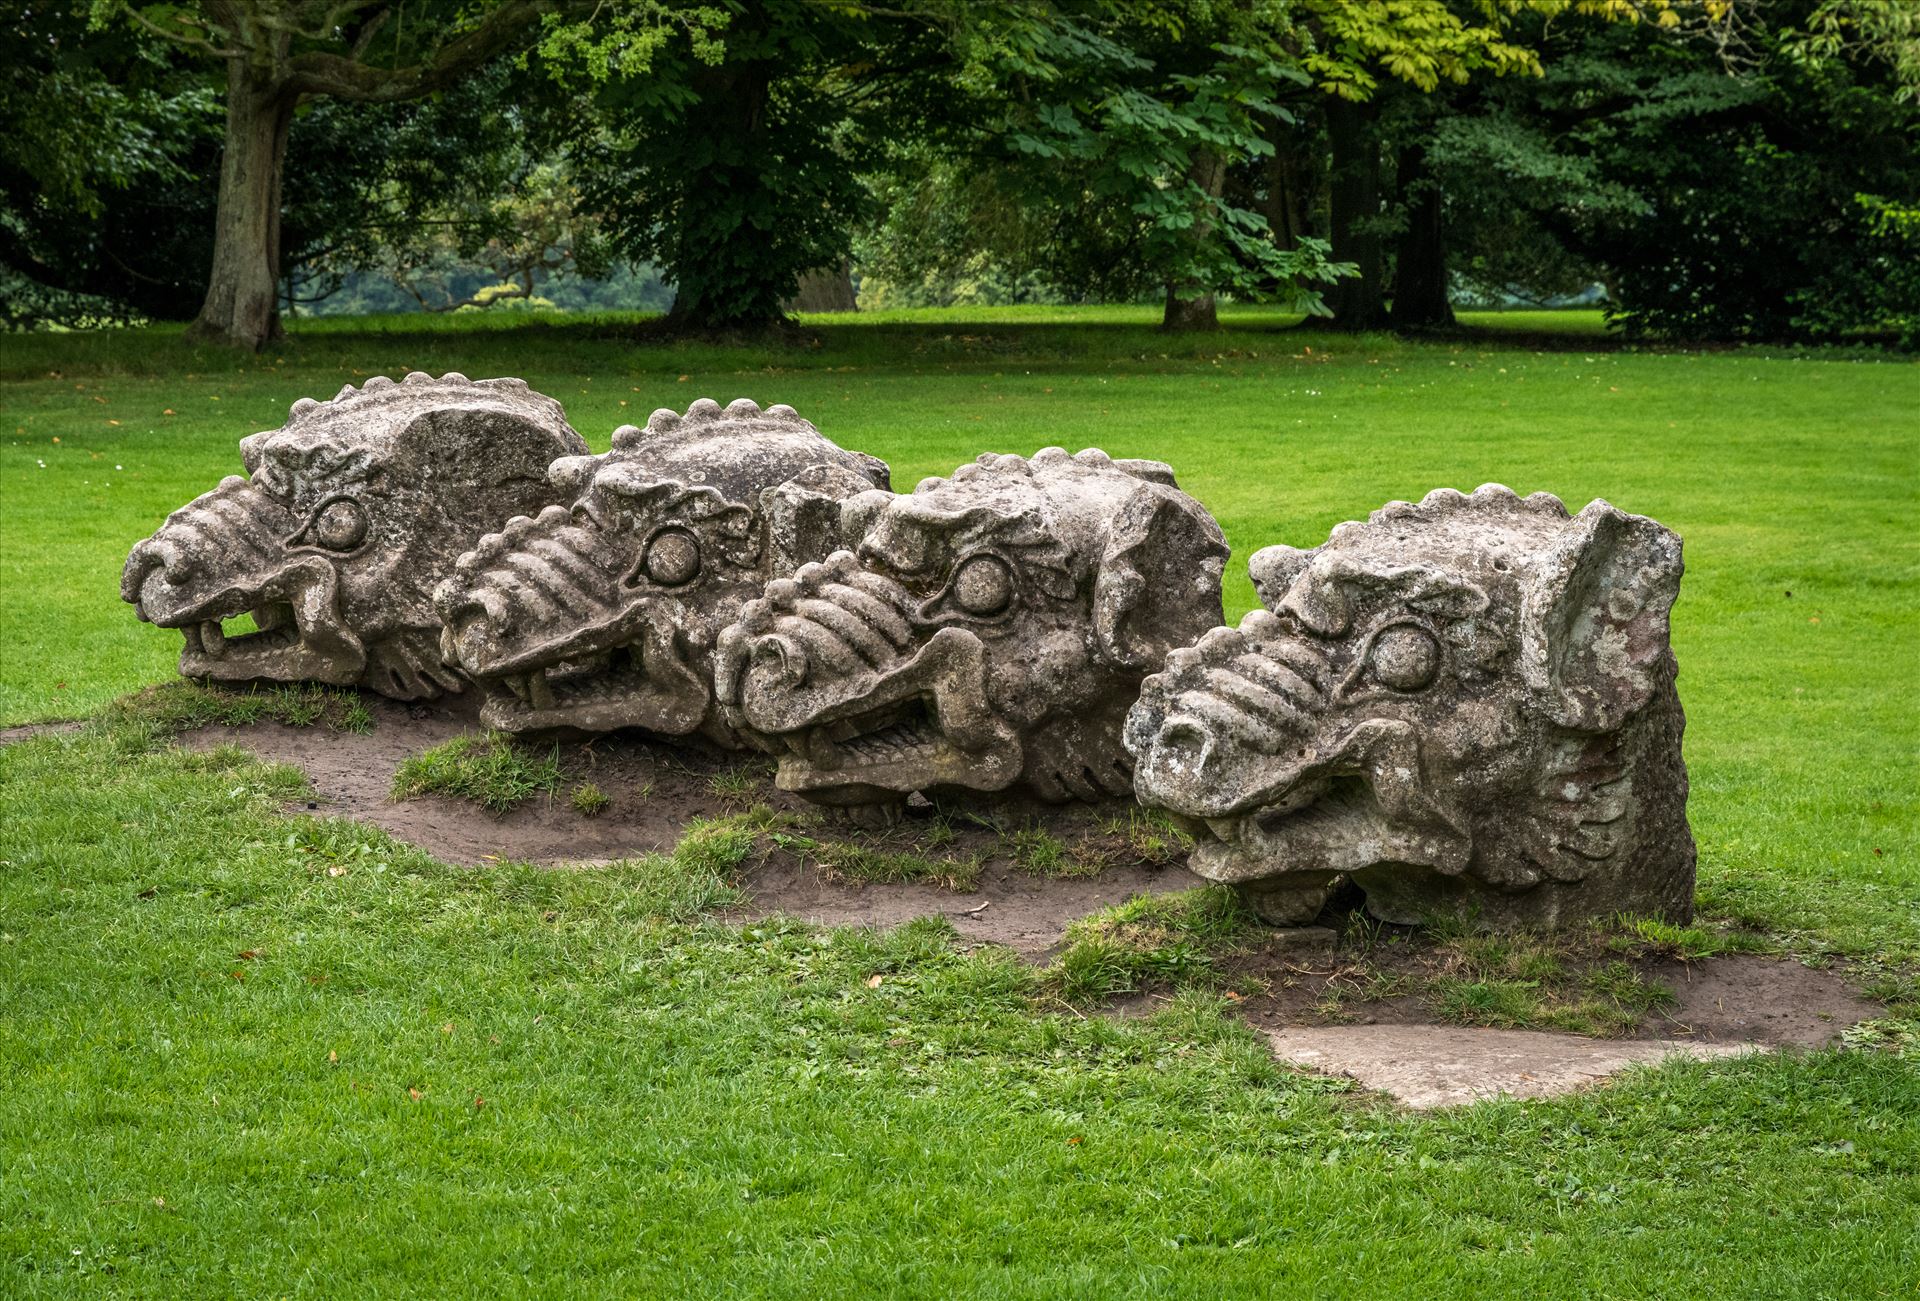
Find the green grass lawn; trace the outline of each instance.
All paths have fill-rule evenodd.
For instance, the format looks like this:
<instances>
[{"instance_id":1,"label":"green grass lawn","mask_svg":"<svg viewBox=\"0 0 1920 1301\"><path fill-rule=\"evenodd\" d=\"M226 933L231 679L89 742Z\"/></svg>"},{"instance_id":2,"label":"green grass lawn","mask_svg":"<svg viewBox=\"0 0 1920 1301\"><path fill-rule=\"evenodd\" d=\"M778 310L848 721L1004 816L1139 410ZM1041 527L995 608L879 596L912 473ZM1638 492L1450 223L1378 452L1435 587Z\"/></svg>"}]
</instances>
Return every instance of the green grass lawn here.
<instances>
[{"instance_id":1,"label":"green grass lawn","mask_svg":"<svg viewBox=\"0 0 1920 1301\"><path fill-rule=\"evenodd\" d=\"M703 1292L1022 1295L1412 1290L1514 1294L1913 1295L1920 1265L1920 1062L1854 1051L1669 1066L1579 1099L1406 1118L1280 1070L1213 997L1191 992L1159 1018L1122 1022L1047 1009L1029 971L994 953L962 954L931 924L880 935L710 921L738 848L720 833L667 858L590 873L447 869L361 828L278 816L293 779L230 755L187 759L123 722L5 749L0 760L0 1293L466 1292L506 1275L518 1290L636 1294L697 1278ZM1920 727L1909 686L1920 654L1920 366L1902 360L1617 350L1590 314L1508 314L1450 343L1317 335L1261 311L1233 311L1217 336L1164 339L1143 309L879 313L810 327L780 347L635 342L632 321L314 321L258 360L185 349L167 330L0 339L0 724L78 716L171 673L178 637L138 624L116 595L121 559L169 510L238 468L237 438L282 423L289 402L379 373L517 374L558 399L596 448L617 424L703 396L791 403L835 439L889 459L901 488L985 451L1087 446L1170 461L1235 545L1229 615L1253 604L1243 558L1268 541L1308 545L1387 500L1491 480L1654 515L1685 537L1688 571L1675 617L1704 911L1773 932L1800 954L1839 953L1897 989L1920 962Z\"/></svg>"}]
</instances>

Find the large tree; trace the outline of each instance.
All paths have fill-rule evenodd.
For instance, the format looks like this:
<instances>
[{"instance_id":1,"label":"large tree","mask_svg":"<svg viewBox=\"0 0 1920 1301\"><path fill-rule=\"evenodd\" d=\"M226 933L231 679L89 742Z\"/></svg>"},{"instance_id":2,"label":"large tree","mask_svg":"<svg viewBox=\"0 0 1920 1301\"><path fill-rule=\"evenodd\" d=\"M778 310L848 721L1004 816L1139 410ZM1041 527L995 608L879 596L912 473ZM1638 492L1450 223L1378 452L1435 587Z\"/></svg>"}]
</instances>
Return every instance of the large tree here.
<instances>
[{"instance_id":1,"label":"large tree","mask_svg":"<svg viewBox=\"0 0 1920 1301\"><path fill-rule=\"evenodd\" d=\"M635 36L618 19L541 43L542 69L552 77L553 95L533 107L554 145L576 158L584 201L600 215L611 249L630 262L656 264L677 289L668 324L690 331L756 330L779 323L803 287L833 280L850 306L843 268L854 228L869 209L870 195L859 179L883 145L916 138L934 119L954 61L933 5L914 0L895 5L846 0L731 0L724 10L693 17L638 68L625 57Z\"/></svg>"},{"instance_id":2,"label":"large tree","mask_svg":"<svg viewBox=\"0 0 1920 1301\"><path fill-rule=\"evenodd\" d=\"M563 0L508 0L479 6L419 0L409 8L379 0L201 0L188 6L97 0L101 17L117 13L156 37L220 62L224 70L225 121L211 266L205 300L189 332L199 338L256 350L277 332L288 145L295 114L305 102L318 96L365 103L391 103L421 98L451 85L504 52L530 41L543 14L558 10Z\"/></svg>"}]
</instances>

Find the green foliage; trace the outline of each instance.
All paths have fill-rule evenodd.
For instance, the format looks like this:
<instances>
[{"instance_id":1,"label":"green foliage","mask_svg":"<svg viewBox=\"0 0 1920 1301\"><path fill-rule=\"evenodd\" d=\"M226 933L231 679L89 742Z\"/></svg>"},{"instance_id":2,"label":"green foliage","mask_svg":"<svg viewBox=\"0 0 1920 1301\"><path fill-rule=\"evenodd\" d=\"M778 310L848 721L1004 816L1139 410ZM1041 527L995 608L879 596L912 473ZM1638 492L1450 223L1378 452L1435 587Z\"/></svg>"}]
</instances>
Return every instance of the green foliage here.
<instances>
[{"instance_id":1,"label":"green foliage","mask_svg":"<svg viewBox=\"0 0 1920 1301\"><path fill-rule=\"evenodd\" d=\"M967 123L975 163L958 177L932 168L921 173L968 207L990 215L983 232L997 228L1003 237L992 250L1072 293L1125 299L1163 288L1185 299L1221 292L1273 299L1310 314L1324 312L1320 291L1338 275L1321 240L1301 239L1284 248L1275 242L1264 215L1226 190L1229 169L1274 151L1266 134L1273 123L1293 120L1276 95L1307 80L1285 51L1278 9L1262 6L1100 6L1085 13L1047 6L1024 9L973 34L960 81L974 94ZM985 235L967 239L948 266L978 257Z\"/></svg>"},{"instance_id":2,"label":"green foliage","mask_svg":"<svg viewBox=\"0 0 1920 1301\"><path fill-rule=\"evenodd\" d=\"M576 812L586 817L594 817L605 811L612 801L610 796L591 781L585 781L576 786L569 796L569 803Z\"/></svg>"},{"instance_id":3,"label":"green foliage","mask_svg":"<svg viewBox=\"0 0 1920 1301\"><path fill-rule=\"evenodd\" d=\"M542 758L504 734L463 735L403 760L394 773L392 797L396 802L432 792L474 802L502 814L535 795L555 793L560 779L557 751Z\"/></svg>"},{"instance_id":4,"label":"green foliage","mask_svg":"<svg viewBox=\"0 0 1920 1301\"><path fill-rule=\"evenodd\" d=\"M1920 313L1920 283L1913 232L1896 215L1920 203L1920 112L1894 63L1860 46L1807 47L1791 23L1815 7L1806 0L1767 7L1745 30L1745 63L1731 71L1712 42L1670 40L1647 26L1576 24L1554 29L1542 78L1509 79L1485 88L1468 109L1437 126L1433 155L1448 195L1450 234L1470 273L1484 285L1553 291L1587 277L1606 281L1613 318L1632 335L1696 339L1842 339L1865 336L1913 342Z\"/></svg>"},{"instance_id":5,"label":"green foliage","mask_svg":"<svg viewBox=\"0 0 1920 1301\"><path fill-rule=\"evenodd\" d=\"M937 58L939 34L915 16L801 0L760 0L728 10L724 28L707 9L676 15L672 25L647 23L634 41L546 42L542 49L557 89L545 105L546 132L573 152L586 206L601 214L609 248L629 261L655 263L675 287L674 322L695 329L756 328L778 321L805 271L838 264L848 251L851 227L869 201L857 175L882 139L904 139L920 128L935 82L926 65ZM637 70L625 55L644 48L648 66Z\"/></svg>"}]
</instances>

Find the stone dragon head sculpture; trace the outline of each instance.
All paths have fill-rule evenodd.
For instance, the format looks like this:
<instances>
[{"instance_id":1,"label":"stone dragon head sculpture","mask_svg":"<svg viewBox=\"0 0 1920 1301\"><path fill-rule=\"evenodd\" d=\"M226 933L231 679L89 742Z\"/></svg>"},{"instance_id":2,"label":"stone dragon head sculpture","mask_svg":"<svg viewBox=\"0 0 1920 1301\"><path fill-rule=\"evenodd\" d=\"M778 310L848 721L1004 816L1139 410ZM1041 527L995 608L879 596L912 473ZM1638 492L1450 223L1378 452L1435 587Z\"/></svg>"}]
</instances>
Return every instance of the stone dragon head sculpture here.
<instances>
[{"instance_id":1,"label":"stone dragon head sculpture","mask_svg":"<svg viewBox=\"0 0 1920 1301\"><path fill-rule=\"evenodd\" d=\"M122 575L122 594L143 620L184 631L181 673L221 681L303 681L360 686L399 699L431 698L465 685L442 661L431 593L461 551L490 526L555 500L546 469L554 459L587 451L558 404L515 379L472 381L454 372L437 379L417 371L398 383L378 375L327 400L294 402L285 427L245 437L240 444L247 477L234 476L170 515L160 530L133 548ZM231 636L223 625L250 614L256 630Z\"/></svg>"},{"instance_id":2,"label":"stone dragon head sculpture","mask_svg":"<svg viewBox=\"0 0 1920 1301\"><path fill-rule=\"evenodd\" d=\"M914 792L1009 792L1050 801L1124 794L1132 788L1132 766L1120 743L1120 726L1141 680L1168 652L1221 620L1221 574L1229 549L1208 511L1177 488L1166 465L1048 447L1032 457L986 454L947 477L924 480L909 494L866 493L849 502L842 521L849 547L769 585L721 638L714 688L733 718L779 756L778 784L817 802L849 808L861 820L885 821Z\"/></svg>"},{"instance_id":3,"label":"stone dragon head sculpture","mask_svg":"<svg viewBox=\"0 0 1920 1301\"><path fill-rule=\"evenodd\" d=\"M508 522L460 557L436 597L444 623L443 654L486 688L483 721L508 731L641 729L665 737L700 735L719 745L738 745L738 738L712 705L712 652L717 635L768 582L826 554L836 545L842 501L888 486L887 465L873 457L841 449L784 404L763 409L746 398L725 407L703 398L682 415L666 408L653 413L644 429L626 425L615 432L610 453L557 460L550 471L559 505Z\"/></svg>"},{"instance_id":4,"label":"stone dragon head sculpture","mask_svg":"<svg viewBox=\"0 0 1920 1301\"><path fill-rule=\"evenodd\" d=\"M1202 877L1238 886L1264 917L1283 924L1311 920L1343 875L1364 890L1370 912L1388 921L1412 922L1434 914L1476 915L1490 924L1553 926L1621 911L1688 918L1695 872L1668 617L1682 576L1680 539L1661 525L1597 501L1571 516L1557 498L1486 485L1469 496L1440 489L1416 505L1393 502L1311 550L1267 547L1249 565L1264 608L1175 652L1145 685L1125 727L1141 802L1180 814L1202 839L1191 864Z\"/></svg>"}]
</instances>

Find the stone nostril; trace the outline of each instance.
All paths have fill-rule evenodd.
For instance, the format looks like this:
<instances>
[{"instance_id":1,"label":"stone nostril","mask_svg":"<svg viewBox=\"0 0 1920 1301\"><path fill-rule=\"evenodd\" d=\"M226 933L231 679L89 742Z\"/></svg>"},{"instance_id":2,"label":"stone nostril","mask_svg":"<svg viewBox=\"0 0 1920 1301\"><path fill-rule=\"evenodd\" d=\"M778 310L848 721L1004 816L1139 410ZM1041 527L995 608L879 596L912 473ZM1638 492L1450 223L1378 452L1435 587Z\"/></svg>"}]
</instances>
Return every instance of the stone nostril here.
<instances>
[{"instance_id":1,"label":"stone nostril","mask_svg":"<svg viewBox=\"0 0 1920 1301\"><path fill-rule=\"evenodd\" d=\"M776 670L784 683L790 687L797 687L804 684L808 671L808 661L804 652L785 637L775 635L762 638L754 647L752 654L755 662Z\"/></svg>"},{"instance_id":2,"label":"stone nostril","mask_svg":"<svg viewBox=\"0 0 1920 1301\"><path fill-rule=\"evenodd\" d=\"M1166 720L1156 736L1152 753L1158 765L1199 768L1205 765L1213 748L1213 737L1210 729L1198 720L1185 717L1177 717Z\"/></svg>"}]
</instances>

